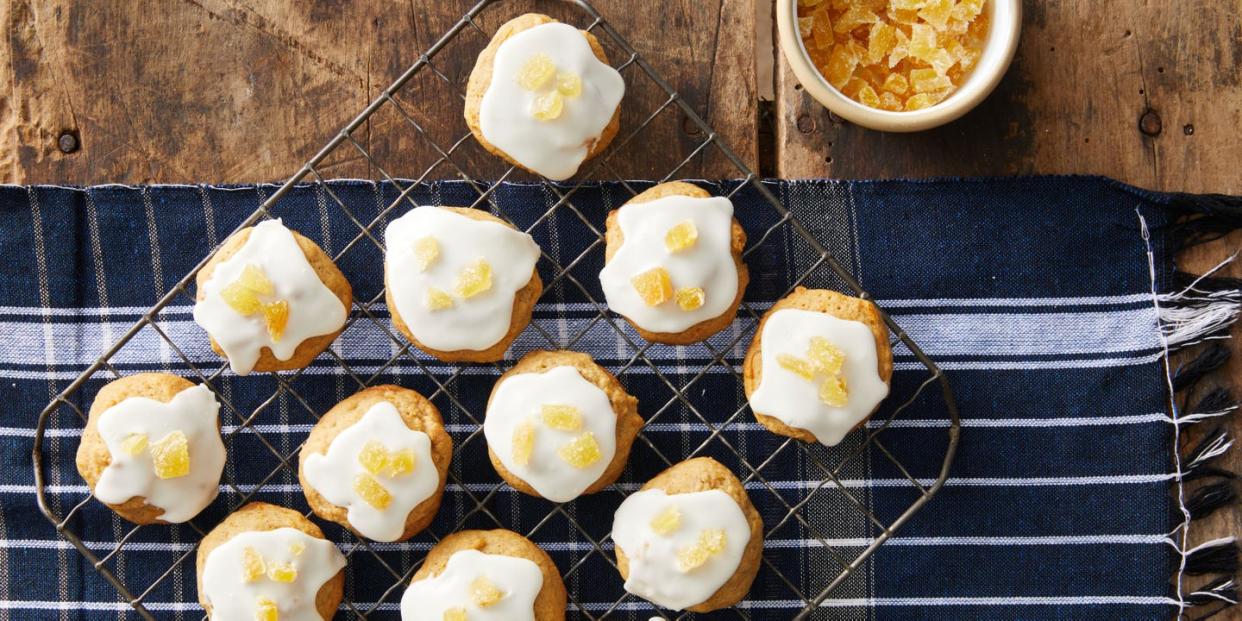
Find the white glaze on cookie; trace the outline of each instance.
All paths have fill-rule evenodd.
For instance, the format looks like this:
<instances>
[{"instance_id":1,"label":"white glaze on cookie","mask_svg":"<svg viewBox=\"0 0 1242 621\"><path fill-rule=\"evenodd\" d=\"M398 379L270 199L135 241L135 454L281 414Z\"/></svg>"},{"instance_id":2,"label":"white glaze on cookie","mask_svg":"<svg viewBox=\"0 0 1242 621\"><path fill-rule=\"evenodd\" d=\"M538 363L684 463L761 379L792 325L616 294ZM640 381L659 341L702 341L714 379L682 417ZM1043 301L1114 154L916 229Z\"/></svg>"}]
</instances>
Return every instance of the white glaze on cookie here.
<instances>
[{"instance_id":1,"label":"white glaze on cookie","mask_svg":"<svg viewBox=\"0 0 1242 621\"><path fill-rule=\"evenodd\" d=\"M737 571L750 537L750 526L743 511L729 494L718 490L669 495L659 488L636 492L627 497L616 511L612 531L612 539L628 559L628 577L624 586L626 591L669 609L682 610L706 601ZM684 548L695 546L702 532L708 529L722 529L726 539L723 550L712 556L701 566L685 572L679 567L678 552ZM679 525L669 533L661 534L652 529L651 521L670 507L675 507L680 514Z\"/></svg>"},{"instance_id":2,"label":"white glaze on cookie","mask_svg":"<svg viewBox=\"0 0 1242 621\"><path fill-rule=\"evenodd\" d=\"M197 385L179 392L167 403L144 397L130 397L105 410L98 418L97 428L109 451L111 460L95 485L94 495L107 504L119 504L135 497L144 497L147 503L164 510L159 519L172 523L181 523L193 518L217 496L226 455L218 427L219 404L207 386ZM189 473L183 476L165 479L156 476L150 452L145 449L133 455L121 447L130 434L145 434L150 445L177 431L184 433L188 441Z\"/></svg>"},{"instance_id":3,"label":"white glaze on cookie","mask_svg":"<svg viewBox=\"0 0 1242 621\"><path fill-rule=\"evenodd\" d=\"M319 589L346 565L345 558L331 542L308 535L296 529L284 527L267 531L249 531L238 534L216 548L206 558L201 581L204 599L212 605L212 620L251 620L256 618L255 611L259 598L268 598L278 606L280 621L322 621L314 604ZM246 582L244 557L247 547L262 556L266 565L291 563L297 573L296 578L290 583L277 582L265 575Z\"/></svg>"},{"instance_id":4,"label":"white glaze on cookie","mask_svg":"<svg viewBox=\"0 0 1242 621\"><path fill-rule=\"evenodd\" d=\"M556 502L567 502L577 497L601 476L615 455L617 417L605 392L587 380L573 366L559 366L542 373L524 373L511 376L499 383L488 404L483 429L489 446L506 469L527 483L543 497ZM558 454L559 448L586 432L592 433L599 447L600 458L588 467L580 469L567 465ZM582 416L582 429L574 431L565 431L551 428L541 422L541 407L545 405L568 405L577 408ZM534 449L527 465L518 465L513 454L513 437L516 430L525 420L533 423L535 430Z\"/></svg>"},{"instance_id":5,"label":"white glaze on cookie","mask_svg":"<svg viewBox=\"0 0 1242 621\"><path fill-rule=\"evenodd\" d=\"M561 23L546 23L520 32L505 40L498 48L493 61L492 79L482 98L479 114L480 131L487 141L524 167L553 180L567 179L575 173L611 119L624 94L625 84L620 74L595 56L583 33L571 26ZM541 91L529 91L518 86L517 75L529 58L540 53L549 55L559 71L574 73L581 78L581 95L565 100L562 114L554 120L542 121L531 117L531 108Z\"/></svg>"},{"instance_id":6,"label":"white glaze on cookie","mask_svg":"<svg viewBox=\"0 0 1242 621\"><path fill-rule=\"evenodd\" d=\"M494 221L476 220L443 208L426 206L414 209L388 225L385 235L386 250L385 259L386 280L398 313L416 339L426 347L442 351L484 351L499 342L509 331L516 295L530 280L541 251L531 236ZM460 271L482 257L491 267L492 286L489 290L468 299L455 298L452 308L431 311L424 302L429 286L452 294ZM439 247L438 257L424 270L414 252L417 241L429 236L437 240Z\"/></svg>"},{"instance_id":7,"label":"white glaze on cookie","mask_svg":"<svg viewBox=\"0 0 1242 621\"><path fill-rule=\"evenodd\" d=\"M839 443L847 433L867 417L888 394L889 386L879 375L875 336L870 328L862 322L842 319L824 313L797 309L781 309L767 318L762 333L761 365L762 373L760 384L749 399L752 410L777 419L790 426L810 431L822 443L829 446ZM848 388L848 402L841 408L831 407L820 401L817 382L809 381L780 366L776 356L783 354L803 357L813 337L823 337L846 354L841 372Z\"/></svg>"},{"instance_id":8,"label":"white glaze on cookie","mask_svg":"<svg viewBox=\"0 0 1242 621\"><path fill-rule=\"evenodd\" d=\"M409 512L435 492L439 484L439 475L431 456L431 443L427 434L407 427L393 404L383 401L372 405L362 418L342 431L330 442L326 454L311 453L303 465L305 477L310 486L331 503L348 509L347 521L360 534L375 541L392 542L401 538ZM379 442L391 453L411 448L414 453L414 467L412 472L398 476L374 475L375 480L392 495L391 503L383 509L377 509L358 495L353 486L355 477L368 472L359 461L359 454L369 441Z\"/></svg>"},{"instance_id":9,"label":"white glaze on cookie","mask_svg":"<svg viewBox=\"0 0 1242 621\"><path fill-rule=\"evenodd\" d=\"M248 374L257 362L262 348L268 348L278 360L289 360L303 341L318 336L334 333L344 325L348 311L338 298L320 279L302 251L292 233L278 219L265 221L253 227L247 240L235 254L217 264L209 280L202 285L201 297L194 306L194 319L216 342L225 353L234 372L240 375ZM271 300L286 300L289 306L288 322L279 341L273 341L262 315L243 316L227 304L221 296L221 291L237 280L248 264L259 268L276 289Z\"/></svg>"},{"instance_id":10,"label":"white glaze on cookie","mask_svg":"<svg viewBox=\"0 0 1242 621\"><path fill-rule=\"evenodd\" d=\"M414 581L406 590L401 601L401 621L443 621L445 611L456 608L463 608L469 621L534 621L534 603L543 584L543 575L538 565L528 559L509 556L488 554L475 550L462 550L451 555L441 573L437 576ZM481 576L497 587L504 595L495 603L485 607L476 605L470 595L471 583Z\"/></svg>"},{"instance_id":11,"label":"white glaze on cookie","mask_svg":"<svg viewBox=\"0 0 1242 621\"><path fill-rule=\"evenodd\" d=\"M600 273L601 285L610 309L624 316L644 330L660 333L681 332L700 322L719 316L730 308L737 293L738 275L732 252L732 203L725 197L698 198L678 195L664 197L647 202L625 204L618 210L617 221L623 235L623 243ZM673 289L700 287L706 292L703 305L691 311L682 310L674 299L654 307L648 306L633 287L631 278L656 266L668 270ZM693 221L699 237L692 248L673 253L664 244L668 230L685 221Z\"/></svg>"}]
</instances>

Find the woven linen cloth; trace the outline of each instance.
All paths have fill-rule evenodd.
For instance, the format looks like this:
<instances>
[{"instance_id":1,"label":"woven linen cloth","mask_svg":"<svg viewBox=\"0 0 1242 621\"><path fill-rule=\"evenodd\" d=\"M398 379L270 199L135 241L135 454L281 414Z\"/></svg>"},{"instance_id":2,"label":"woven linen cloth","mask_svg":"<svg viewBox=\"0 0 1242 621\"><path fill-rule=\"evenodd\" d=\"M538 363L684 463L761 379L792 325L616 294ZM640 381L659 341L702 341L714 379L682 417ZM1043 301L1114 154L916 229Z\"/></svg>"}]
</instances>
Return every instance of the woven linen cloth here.
<instances>
[{"instance_id":1,"label":"woven linen cloth","mask_svg":"<svg viewBox=\"0 0 1242 621\"><path fill-rule=\"evenodd\" d=\"M813 618L881 619L1054 618L1165 619L1177 612L1175 532L1182 517L1169 500L1177 479L1157 295L1173 289L1166 197L1098 178L1052 177L914 182L771 181L767 186L948 374L962 418L961 441L946 486L822 604ZM881 532L851 498L887 525L919 496L892 461L873 446L837 473L847 497L816 464L840 459L865 436L857 431L836 448L801 447L758 426L745 403L737 374L756 322L747 312L707 345L643 347L642 338L598 319L603 245L596 237L608 212L650 183L583 184L561 208L545 185L504 184L491 193L491 208L532 234L546 254L539 265L547 290L505 363L456 369L394 342L368 317L389 323L382 297L382 233L384 224L416 204L470 205L479 188L463 182L422 183L403 201L390 183L341 181L295 187L271 212L333 254L366 309L332 348L359 379L410 387L434 398L456 443L448 493L431 531L401 544L373 544L374 556L345 530L316 520L350 557L345 596L361 609L380 602L372 618L398 618L396 578L453 528L508 528L531 535L556 560L571 595L569 618L647 619L658 610L626 594L611 562L610 517L624 496L675 460L710 454L742 477L766 524L765 564L740 608L693 618L790 619L840 572L834 553L850 561ZM107 186L89 188L0 186L0 367L5 405L0 412L0 619L137 619L129 605L39 512L30 455L38 413L271 194L278 186ZM649 421L616 488L561 506L523 495L502 484L488 462L478 424L495 377L526 351L571 343L619 375ZM73 466L82 422L70 407L60 407L48 418L42 456L48 505L103 563L158 618L199 619L192 548L201 535L188 525L132 528L93 499ZM293 459L316 416L360 387L327 353L301 374L216 377L212 384L232 405L221 410L226 433L255 411L254 426L231 436L223 492L193 524L207 531L260 483L256 499L307 510L294 471L282 468L277 452ZM746 185L733 196L737 216L750 237L748 306L760 313L795 284L838 288L841 283L754 188ZM177 346L145 327L69 399L83 411L112 372L165 371L193 378L222 366L191 317L192 298L179 294L153 321ZM946 407L933 385L880 435L884 448L925 485L936 480L948 443ZM911 395L928 374L905 347L896 347L892 397ZM741 182L703 183L713 193L728 194ZM396 201L367 237L359 230Z\"/></svg>"}]
</instances>

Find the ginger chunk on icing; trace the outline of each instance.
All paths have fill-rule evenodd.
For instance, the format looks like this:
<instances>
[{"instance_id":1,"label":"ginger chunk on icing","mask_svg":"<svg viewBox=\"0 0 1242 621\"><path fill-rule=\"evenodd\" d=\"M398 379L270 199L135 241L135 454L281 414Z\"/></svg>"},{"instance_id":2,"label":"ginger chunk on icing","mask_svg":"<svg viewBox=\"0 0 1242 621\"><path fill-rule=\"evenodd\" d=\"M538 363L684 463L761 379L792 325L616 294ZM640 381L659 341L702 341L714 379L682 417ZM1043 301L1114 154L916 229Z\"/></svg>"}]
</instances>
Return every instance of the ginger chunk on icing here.
<instances>
[{"instance_id":1,"label":"ginger chunk on icing","mask_svg":"<svg viewBox=\"0 0 1242 621\"><path fill-rule=\"evenodd\" d=\"M501 589L486 577L482 576L478 576L469 584L469 592L471 600L476 605L482 608L486 608L494 605L500 601L505 595Z\"/></svg>"},{"instance_id":2,"label":"ginger chunk on icing","mask_svg":"<svg viewBox=\"0 0 1242 621\"><path fill-rule=\"evenodd\" d=\"M366 473L360 473L354 478L353 489L361 498L375 509L382 510L386 509L391 503L393 499L391 493L371 475Z\"/></svg>"},{"instance_id":3,"label":"ginger chunk on icing","mask_svg":"<svg viewBox=\"0 0 1242 621\"><path fill-rule=\"evenodd\" d=\"M603 457L593 432L586 432L560 447L557 452L559 457L566 463L573 467L580 469L587 468L599 461Z\"/></svg>"},{"instance_id":4,"label":"ginger chunk on icing","mask_svg":"<svg viewBox=\"0 0 1242 621\"><path fill-rule=\"evenodd\" d=\"M290 562L285 563L268 563L267 574L269 579L275 582L288 584L296 580L298 573L294 564Z\"/></svg>"},{"instance_id":5,"label":"ginger chunk on icing","mask_svg":"<svg viewBox=\"0 0 1242 621\"><path fill-rule=\"evenodd\" d=\"M184 432L178 430L171 432L149 447L155 473L158 478L163 479L177 478L189 474L190 462L188 439Z\"/></svg>"},{"instance_id":6,"label":"ginger chunk on icing","mask_svg":"<svg viewBox=\"0 0 1242 621\"><path fill-rule=\"evenodd\" d=\"M580 96L582 91L582 84L581 79L578 75L571 72L558 72L556 78L556 89L564 98L574 98Z\"/></svg>"},{"instance_id":7,"label":"ginger chunk on icing","mask_svg":"<svg viewBox=\"0 0 1242 621\"><path fill-rule=\"evenodd\" d=\"M440 244L436 238L429 236L425 236L418 239L414 245L414 258L419 271L424 272L433 265L440 255Z\"/></svg>"},{"instance_id":8,"label":"ginger chunk on icing","mask_svg":"<svg viewBox=\"0 0 1242 621\"><path fill-rule=\"evenodd\" d=\"M670 252L675 253L683 251L692 248L696 244L698 237L698 233L697 228L692 220L685 220L673 226L666 232L664 241L666 247Z\"/></svg>"},{"instance_id":9,"label":"ginger chunk on icing","mask_svg":"<svg viewBox=\"0 0 1242 621\"><path fill-rule=\"evenodd\" d=\"M682 288L677 290L675 294L676 301L680 309L684 311L692 311L701 308L705 301L705 294L704 289L697 287L691 288Z\"/></svg>"},{"instance_id":10,"label":"ginger chunk on icing","mask_svg":"<svg viewBox=\"0 0 1242 621\"><path fill-rule=\"evenodd\" d=\"M821 402L831 407L846 407L849 399L847 382L842 372L846 354L824 337L813 337L808 346L805 359L788 353L781 353L776 356L777 362L780 366L807 381L819 381L818 390L818 397Z\"/></svg>"},{"instance_id":11,"label":"ginger chunk on icing","mask_svg":"<svg viewBox=\"0 0 1242 621\"><path fill-rule=\"evenodd\" d=\"M415 455L413 449L408 448L396 451L391 450L378 441L372 440L364 444L357 458L360 465L372 475L393 478L410 474L415 469Z\"/></svg>"},{"instance_id":12,"label":"ginger chunk on icing","mask_svg":"<svg viewBox=\"0 0 1242 621\"><path fill-rule=\"evenodd\" d=\"M650 525L651 530L660 535L667 535L675 531L680 527L681 519L681 515L680 510L675 506L671 505L652 518Z\"/></svg>"},{"instance_id":13,"label":"ginger chunk on icing","mask_svg":"<svg viewBox=\"0 0 1242 621\"><path fill-rule=\"evenodd\" d=\"M532 115L536 120L543 121L549 121L554 120L560 117L563 111L564 103L564 98L559 91L555 90L542 94L535 98L532 108Z\"/></svg>"},{"instance_id":14,"label":"ginger chunk on icing","mask_svg":"<svg viewBox=\"0 0 1242 621\"><path fill-rule=\"evenodd\" d=\"M678 569L684 573L688 573L702 566L710 559L724 550L727 540L726 534L723 529L706 529L701 532L695 545L681 548L677 553Z\"/></svg>"},{"instance_id":15,"label":"ginger chunk on icing","mask_svg":"<svg viewBox=\"0 0 1242 621\"><path fill-rule=\"evenodd\" d=\"M253 548L247 547L243 549L242 562L242 574L243 580L247 583L253 582L266 575L267 571L266 564L261 554Z\"/></svg>"},{"instance_id":16,"label":"ginger chunk on icing","mask_svg":"<svg viewBox=\"0 0 1242 621\"><path fill-rule=\"evenodd\" d=\"M583 420L581 411L574 406L557 404L543 404L541 408L541 418L543 423L550 428L560 431L576 431L582 428Z\"/></svg>"},{"instance_id":17,"label":"ginger chunk on icing","mask_svg":"<svg viewBox=\"0 0 1242 621\"><path fill-rule=\"evenodd\" d=\"M450 294L440 289L433 287L428 287L425 293L424 300L424 304L428 310L435 311L448 309L454 307L454 301Z\"/></svg>"},{"instance_id":18,"label":"ginger chunk on icing","mask_svg":"<svg viewBox=\"0 0 1242 621\"><path fill-rule=\"evenodd\" d=\"M631 278L631 283L646 305L653 307L657 306L669 300L673 295L671 281L668 271L661 267L656 267L643 272Z\"/></svg>"},{"instance_id":19,"label":"ginger chunk on icing","mask_svg":"<svg viewBox=\"0 0 1242 621\"><path fill-rule=\"evenodd\" d=\"M467 613L464 607L454 607L445 610L442 615L442 621L467 621Z\"/></svg>"},{"instance_id":20,"label":"ginger chunk on icing","mask_svg":"<svg viewBox=\"0 0 1242 621\"><path fill-rule=\"evenodd\" d=\"M512 439L512 454L514 462L518 465L522 466L529 465L534 449L536 429L534 425L531 421L527 420L519 424L515 430Z\"/></svg>"},{"instance_id":21,"label":"ginger chunk on icing","mask_svg":"<svg viewBox=\"0 0 1242 621\"><path fill-rule=\"evenodd\" d=\"M289 314L289 306L287 301L283 300L278 300L271 303L262 304L261 311L267 325L269 335L273 342L280 342L288 322Z\"/></svg>"},{"instance_id":22,"label":"ginger chunk on icing","mask_svg":"<svg viewBox=\"0 0 1242 621\"><path fill-rule=\"evenodd\" d=\"M517 80L520 87L526 90L535 91L544 87L556 75L556 67L552 59L545 53L540 52L529 57L519 70L517 76Z\"/></svg>"},{"instance_id":23,"label":"ginger chunk on icing","mask_svg":"<svg viewBox=\"0 0 1242 621\"><path fill-rule=\"evenodd\" d=\"M255 615L255 621L279 621L279 612L277 604L269 598L261 596L256 600Z\"/></svg>"},{"instance_id":24,"label":"ginger chunk on icing","mask_svg":"<svg viewBox=\"0 0 1242 621\"><path fill-rule=\"evenodd\" d=\"M222 299L232 310L245 317L259 315L263 318L272 342L279 342L287 325L289 317L289 303L282 299L265 301L261 298L275 295L275 287L259 267L253 264L247 264L238 278L226 286L220 293Z\"/></svg>"},{"instance_id":25,"label":"ginger chunk on icing","mask_svg":"<svg viewBox=\"0 0 1242 621\"><path fill-rule=\"evenodd\" d=\"M468 299L488 291L492 285L492 270L490 264L482 257L462 269L458 275L457 284L457 294L463 298Z\"/></svg>"},{"instance_id":26,"label":"ginger chunk on icing","mask_svg":"<svg viewBox=\"0 0 1242 621\"><path fill-rule=\"evenodd\" d=\"M121 449L126 453L132 456L136 456L141 454L147 449L149 441L148 435L140 433L132 433L125 436L121 443Z\"/></svg>"}]
</instances>

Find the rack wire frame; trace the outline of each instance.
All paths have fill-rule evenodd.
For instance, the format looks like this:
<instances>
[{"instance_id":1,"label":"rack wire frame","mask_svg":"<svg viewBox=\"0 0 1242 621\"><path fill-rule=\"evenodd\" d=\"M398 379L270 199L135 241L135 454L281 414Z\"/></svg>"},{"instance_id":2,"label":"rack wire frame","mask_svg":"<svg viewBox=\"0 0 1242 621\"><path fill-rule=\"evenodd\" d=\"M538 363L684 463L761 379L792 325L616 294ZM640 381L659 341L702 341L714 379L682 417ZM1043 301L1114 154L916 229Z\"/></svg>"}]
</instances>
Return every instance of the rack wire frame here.
<instances>
[{"instance_id":1,"label":"rack wire frame","mask_svg":"<svg viewBox=\"0 0 1242 621\"><path fill-rule=\"evenodd\" d=\"M635 365L649 368L674 395L648 417L648 424L673 406L683 406L709 430L708 437L686 455L668 457L641 432L638 438L668 465L697 454L714 441L722 443L743 465L742 483L763 488L783 506L784 518L765 527L765 535L795 520L839 565L836 576L817 592L807 593L765 557L764 564L804 605L794 619L807 619L821 604L945 484L960 436L958 413L950 385L940 369L887 313L880 312L891 334L891 345L903 344L925 369L927 376L887 416L864 427L865 439L834 464L826 464L797 440L787 439L762 460L733 445L720 433L748 413L744 399L724 421L712 422L688 399L685 391L717 365L730 370L740 384L742 377L728 360L728 352L751 335L742 330L728 346L715 348L705 343L713 358L680 387L669 380L646 354L652 344L633 340L623 328L623 324L569 271L589 253L602 251L603 234L570 200L584 182L561 184L539 180L556 202L526 230L533 229L559 209L567 209L597 237L579 256L562 265L545 252L541 258L555 266L556 275L544 290L562 280L582 293L596 312L586 327L566 341L555 338L535 322L529 324L554 348L571 349L596 323L608 326L636 352L616 373L619 377ZM444 149L395 97L420 71L429 73L464 99L464 87L435 67L434 57L467 28L489 39L491 35L477 21L482 12L503 0L479 0L402 74L237 227L237 231L272 216L270 211L293 187L307 180L321 187L359 231L332 259L337 260L358 244L369 243L384 251L374 229L399 205L416 206L410 196L438 167L447 166L478 193L471 207L484 208L512 223L494 199L494 190L518 171L512 166L495 182L481 182L461 168L452 157L473 138L468 131ZM73 400L86 382L100 373L116 378L123 376L110 360L139 333L150 328L190 370L193 377L213 390L224 408L243 422L225 433L226 439L242 432L253 434L281 463L247 491L226 475L222 481L237 499L233 508L243 505L286 469L296 472L299 447L282 452L253 425L282 395L292 399L318 420L319 411L292 386L303 371L269 374L277 384L274 392L250 412L239 411L215 385L228 368L227 361L208 369L194 363L156 319L163 309L179 299L195 301L189 287L209 257L205 257L133 324L124 335L47 405L38 418L32 455L38 505L46 518L143 619L156 619L146 605L146 598L196 553L195 542L149 584L132 587L107 567L143 529L161 526L133 526L103 555L94 553L68 525L86 505L99 501L88 495L61 516L50 503L44 448L54 416L66 407L84 427L87 416ZM710 149L715 149L736 169L740 181L727 196L750 186L775 210L778 218L743 252L745 258L782 227L789 227L818 255L813 264L799 275L791 290L817 270L828 269L852 296L871 299L858 282L798 220L690 106L586 0L571 0L590 23L584 29L624 52L617 71L633 67L667 96L662 104L600 157L588 162L579 179L614 178L633 195L639 193L611 166L611 157L668 110L678 111L706 138L659 181L677 179L677 173ZM940 389L945 408L946 450L936 479L919 481L880 440L890 423L934 385ZM408 185L390 174L354 135L379 109L389 105L438 158ZM354 149L401 194L368 223L359 219L331 189L319 167L337 149ZM464 442L481 434L481 418L462 405L448 388L468 365L459 365L441 381L374 310L384 297L383 290L369 300L356 300L345 329L360 321L372 322L392 341L395 352L375 373L359 375L334 348L324 352L360 390L371 385L396 363L411 360L437 387L428 398L448 397L477 427ZM917 496L898 517L885 523L838 478L847 463L877 453L894 465ZM879 532L868 545L853 555L834 547L802 513L807 501L822 489L833 489ZM824 476L796 502L790 504L761 473L765 466L787 451L800 451ZM386 601L395 602L422 560L400 569L387 562L366 539L356 538L346 544L345 558L364 553L386 570L393 580L378 601L366 606L345 598L340 607L354 618L366 619ZM552 520L565 519L588 543L591 550L563 573L568 578L594 553L614 564L604 545L607 537L595 537L562 505L556 505L525 535L530 536ZM487 507L504 482L481 494L461 486L474 505L448 532L457 530L476 513L488 516L501 529L507 525ZM625 595L597 615L570 593L569 608L590 619L606 618L632 596ZM744 301L738 313L757 324L760 316L752 303ZM213 527L191 520L185 524L201 537ZM738 617L751 618L747 607L734 607ZM681 613L676 619L694 619L693 613ZM450 483L463 483L451 470ZM625 495L616 484L609 492Z\"/></svg>"}]
</instances>

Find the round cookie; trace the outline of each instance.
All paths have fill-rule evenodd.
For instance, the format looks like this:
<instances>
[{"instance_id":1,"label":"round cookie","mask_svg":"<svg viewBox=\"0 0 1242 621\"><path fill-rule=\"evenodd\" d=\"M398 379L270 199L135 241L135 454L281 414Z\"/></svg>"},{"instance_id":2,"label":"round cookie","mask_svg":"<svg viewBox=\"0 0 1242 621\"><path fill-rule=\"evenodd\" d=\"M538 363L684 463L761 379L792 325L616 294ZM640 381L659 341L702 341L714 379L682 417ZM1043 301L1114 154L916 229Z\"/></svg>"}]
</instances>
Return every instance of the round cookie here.
<instances>
[{"instance_id":1,"label":"round cookie","mask_svg":"<svg viewBox=\"0 0 1242 621\"><path fill-rule=\"evenodd\" d=\"M741 483L728 468L710 457L697 457L675 464L648 481L639 491L659 490L670 496L707 492L714 490L722 492L734 501L740 509L750 530L750 534L735 570L711 596L697 604L685 607L687 611L703 613L734 605L745 597L758 571L761 561L763 546L763 522ZM629 580L630 561L619 544L615 547L618 569L623 580Z\"/></svg>"},{"instance_id":2,"label":"round cookie","mask_svg":"<svg viewBox=\"0 0 1242 621\"><path fill-rule=\"evenodd\" d=\"M467 349L449 350L441 350L430 347L416 338L399 311L394 295L391 283L393 276L386 267L384 276L385 284L385 300L390 312L392 322L395 328L421 350L445 362L493 362L501 360L511 344L530 322L535 304L544 289L537 269L533 269L529 281L515 293L508 331L501 339L485 349L479 350ZM462 207L441 207L444 209L477 221L498 223L513 229L508 223L482 210Z\"/></svg>"},{"instance_id":3,"label":"round cookie","mask_svg":"<svg viewBox=\"0 0 1242 621\"><path fill-rule=\"evenodd\" d=\"M493 144L484 136L481 117L484 97L492 83L494 66L498 51L503 44L516 34L544 24L560 22L544 14L528 13L512 19L501 26L478 58L468 80L464 113L465 120L476 140L488 151L523 169L536 174L543 174L523 163ZM620 120L620 106L617 105L609 121L594 141L589 143L584 159L578 165L595 157L605 149L618 133ZM606 66L609 62L603 47L591 32L579 31L588 44L595 57ZM564 180L571 175L543 175L556 180Z\"/></svg>"},{"instance_id":4,"label":"round cookie","mask_svg":"<svg viewBox=\"0 0 1242 621\"><path fill-rule=\"evenodd\" d=\"M214 437L190 438L190 447L203 447L203 455L191 455L190 469L205 469L192 480L187 478L154 479L145 482L149 489L166 484L179 485L200 485L196 507L185 507L175 519L166 520L166 509L150 503L145 496L135 495L119 502L102 501L122 517L137 524L184 522L200 511L216 497L224 461L225 451L219 435L218 403L205 386L197 385L181 377L164 373L141 373L116 379L102 387L92 403L75 459L78 471L96 497L108 495L99 486L114 458L100 429L100 420L104 413L131 398L146 398L165 405L157 415L161 418L176 415L177 397L196 399L181 406L191 411L201 409L200 413L209 429L214 428ZM131 411L123 415L150 416L149 412ZM202 391L206 394L181 394L187 390ZM136 465L144 470L154 466L144 463ZM158 442L159 438L152 438L147 442ZM150 427L152 422L142 423Z\"/></svg>"},{"instance_id":5,"label":"round cookie","mask_svg":"<svg viewBox=\"0 0 1242 621\"><path fill-rule=\"evenodd\" d=\"M588 354L563 350L559 351L533 351L527 354L497 380L489 397L488 412L490 417L494 400L501 386L515 376L523 374L541 374L560 367L569 367L575 370L582 378L603 392L612 411L616 416L614 454L603 471L581 494L595 493L612 484L624 470L632 444L644 422L638 411L638 400L627 393L616 377L597 364ZM526 494L542 497L539 491L504 465L489 439L489 459L500 476L514 488Z\"/></svg>"},{"instance_id":6,"label":"round cookie","mask_svg":"<svg viewBox=\"0 0 1242 621\"><path fill-rule=\"evenodd\" d=\"M311 509L321 518L337 523L355 532L360 531L349 521L349 508L332 503L308 481L306 464L311 455L325 455L336 438L343 432L362 420L375 405L383 403L394 405L396 414L408 429L424 433L430 441L430 459L438 477L434 491L405 514L403 531L397 538L384 538L384 542L406 540L424 529L433 519L439 509L452 452L453 441L444 428L439 411L429 400L413 390L391 385L381 385L365 389L341 401L321 417L311 431L299 454L299 480ZM428 464L415 462L414 468L426 468Z\"/></svg>"},{"instance_id":7,"label":"round cookie","mask_svg":"<svg viewBox=\"0 0 1242 621\"><path fill-rule=\"evenodd\" d=\"M268 345L261 347L252 368L238 368L236 361L230 359L230 363L240 375L254 371L267 372L300 369L308 365L334 341L344 329L352 303L352 289L348 281L329 256L314 242L291 229L287 229L292 235L303 255L317 278L339 302L344 310L337 326L329 332L309 337L299 343L287 359L279 359ZM199 271L196 277L196 297L195 320L202 325L199 315L200 309L206 297L206 287L220 265L241 251L259 227L284 226L278 221L266 221L255 226L241 229L228 238ZM230 358L215 337L209 334L211 345L215 352L225 358ZM317 320L329 320L335 324L337 318L317 317Z\"/></svg>"},{"instance_id":8,"label":"round cookie","mask_svg":"<svg viewBox=\"0 0 1242 621\"><path fill-rule=\"evenodd\" d=\"M888 338L888 329L878 308L873 302L845 295L834 291L797 287L794 291L774 304L762 317L744 361L744 390L749 400L756 391L763 379L763 332L766 324L777 311L791 309L817 312L841 319L860 322L868 327L874 336L877 359L877 374L886 385L891 379L893 368L893 357ZM809 430L791 426L775 417L756 411L755 415L759 422L774 433L808 442L817 442L817 436ZM852 428L853 430L865 424L870 412Z\"/></svg>"},{"instance_id":9,"label":"round cookie","mask_svg":"<svg viewBox=\"0 0 1242 621\"><path fill-rule=\"evenodd\" d=\"M304 567L302 573L321 571L326 573L335 566L337 570L316 590L314 598L314 608L323 619L333 619L343 596L345 559L332 543L327 541L321 529L294 510L262 502L251 502L231 514L207 534L199 544L196 557L198 600L210 617L213 609L204 589L204 578L209 557L217 550L236 537L252 533L291 529L326 544L314 550L302 550L300 554L315 554L310 567ZM240 575L241 566L227 570ZM229 593L230 599L236 599L236 593ZM261 582L267 578L260 577L255 583Z\"/></svg>"},{"instance_id":10,"label":"round cookie","mask_svg":"<svg viewBox=\"0 0 1242 621\"><path fill-rule=\"evenodd\" d=\"M730 253L736 270L737 288L730 304L724 311L713 317L705 319L679 332L658 332L645 329L636 324L629 316L625 318L643 338L652 342L674 345L683 345L702 341L730 325L735 317L749 281L748 268L742 260L742 254L746 241L746 234L737 220L733 217L730 232ZM684 196L694 198L710 198L712 194L697 186L683 181L671 181L654 186L627 201L626 205L646 203L672 196ZM625 239L619 220L621 210L616 208L607 215L605 239L605 264L610 263L620 250Z\"/></svg>"},{"instance_id":11,"label":"round cookie","mask_svg":"<svg viewBox=\"0 0 1242 621\"><path fill-rule=\"evenodd\" d=\"M560 621L564 619L567 600L567 593L559 570L547 553L526 538L512 531L501 529L489 530L467 530L454 533L444 538L429 551L422 565L412 578L411 585L440 576L445 570L451 557L458 552L475 551L485 554L512 557L529 561L537 566L542 577L541 586L533 600L534 620L539 621ZM403 619L407 619L407 607L433 605L439 602L417 602L411 596L412 586L402 598Z\"/></svg>"}]
</instances>

